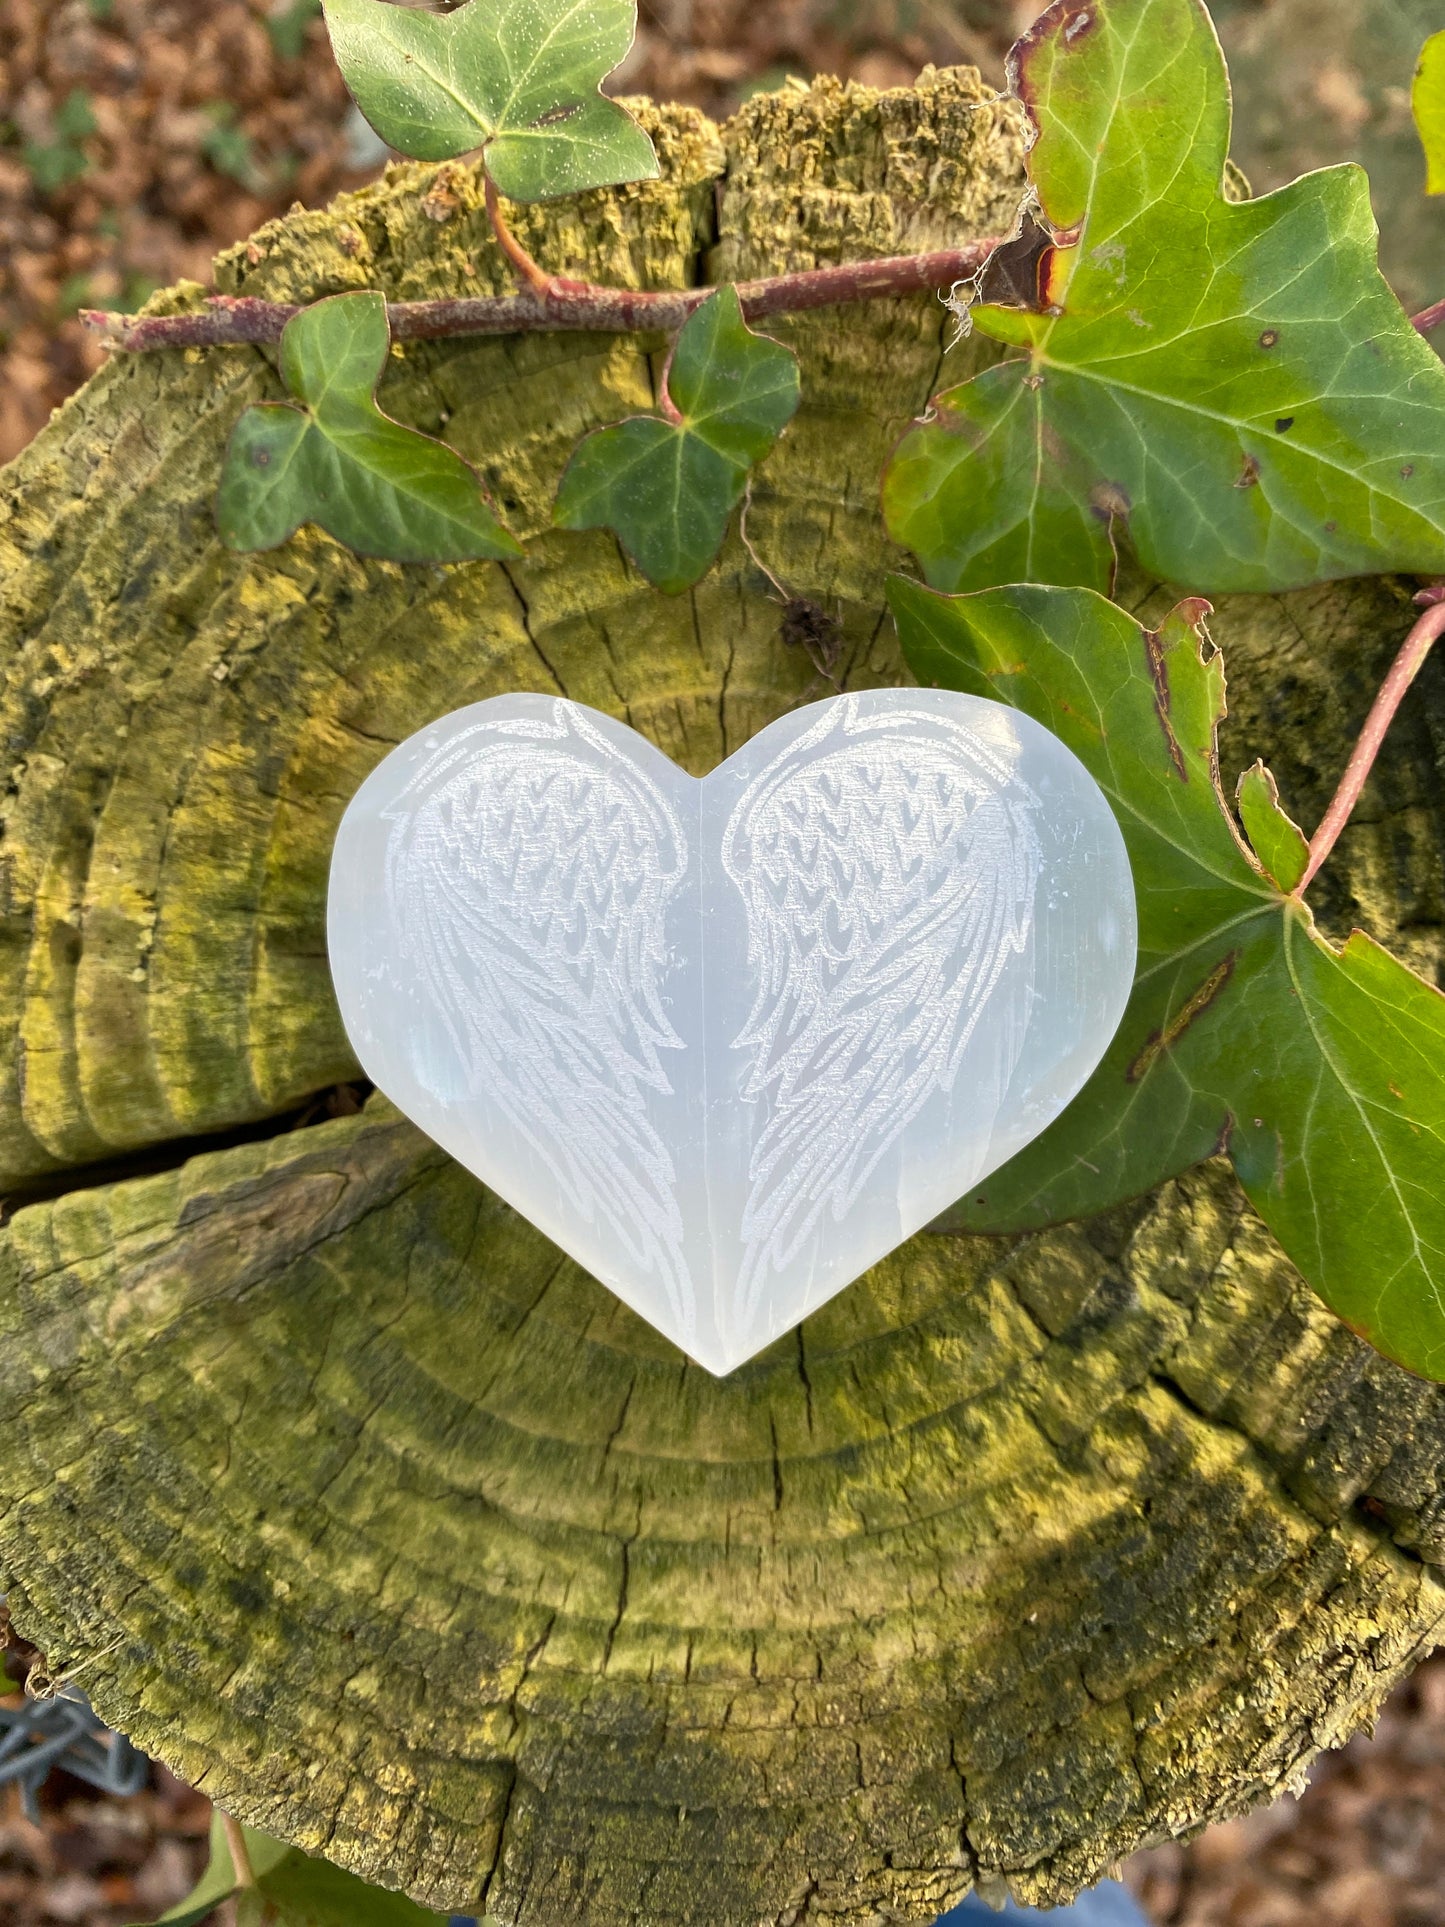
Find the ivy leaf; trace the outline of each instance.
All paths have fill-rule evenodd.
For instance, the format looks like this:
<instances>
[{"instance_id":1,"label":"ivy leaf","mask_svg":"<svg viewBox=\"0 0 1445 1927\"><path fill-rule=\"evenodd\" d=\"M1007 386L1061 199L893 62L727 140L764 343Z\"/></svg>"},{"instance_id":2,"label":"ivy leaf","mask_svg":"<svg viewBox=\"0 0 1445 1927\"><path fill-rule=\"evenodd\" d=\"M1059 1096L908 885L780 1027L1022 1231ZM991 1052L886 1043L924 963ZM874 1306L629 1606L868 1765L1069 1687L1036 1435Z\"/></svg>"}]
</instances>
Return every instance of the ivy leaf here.
<instances>
[{"instance_id":1,"label":"ivy leaf","mask_svg":"<svg viewBox=\"0 0 1445 1927\"><path fill-rule=\"evenodd\" d=\"M1304 834L1283 809L1273 775L1260 759L1240 777L1235 798L1247 838L1264 870L1286 895L1295 891L1306 871L1310 851Z\"/></svg>"},{"instance_id":2,"label":"ivy leaf","mask_svg":"<svg viewBox=\"0 0 1445 1927\"><path fill-rule=\"evenodd\" d=\"M249 1827L242 1828L256 1885L239 1888L221 1817L213 1814L209 1865L192 1894L160 1918L155 1927L196 1927L227 1899L237 1895L237 1927L446 1927L447 1917L423 1908L398 1893L370 1886L356 1876Z\"/></svg>"},{"instance_id":3,"label":"ivy leaf","mask_svg":"<svg viewBox=\"0 0 1445 1927\"><path fill-rule=\"evenodd\" d=\"M220 1813L213 1810L210 1835L210 1858L206 1868L192 1892L159 1917L155 1927L195 1927L235 1893L237 1884Z\"/></svg>"},{"instance_id":4,"label":"ivy leaf","mask_svg":"<svg viewBox=\"0 0 1445 1927\"><path fill-rule=\"evenodd\" d=\"M1126 536L1149 572L1209 592L1278 590L1324 579L1393 569L1438 573L1445 565L1445 366L1410 325L1379 272L1366 177L1352 165L1325 169L1258 200L1228 203L1222 192L1231 110L1224 59L1202 0L1055 0L1011 55L1013 83L1038 129L1028 168L1053 240L1037 263L1038 311L987 304L972 310L978 330L1026 352L935 398L935 415L905 434L884 477L885 516L892 534L918 554L930 583L951 590L1026 580L1108 587L1117 537Z\"/></svg>"},{"instance_id":5,"label":"ivy leaf","mask_svg":"<svg viewBox=\"0 0 1445 1927\"><path fill-rule=\"evenodd\" d=\"M446 1927L447 1917L424 1908L399 1893L373 1886L324 1860L293 1849L286 1852L267 1873L260 1874L253 1892L257 1927L342 1927ZM248 1927L243 1914L237 1927Z\"/></svg>"},{"instance_id":6,"label":"ivy leaf","mask_svg":"<svg viewBox=\"0 0 1445 1927\"><path fill-rule=\"evenodd\" d=\"M718 552L732 511L743 494L750 468L767 453L796 410L800 394L797 361L788 348L747 328L735 288L727 285L697 308L678 334L664 379L670 417L638 416L590 433L574 451L559 487L553 519L563 528L611 528L647 579L670 594L681 592L700 578Z\"/></svg>"},{"instance_id":7,"label":"ivy leaf","mask_svg":"<svg viewBox=\"0 0 1445 1927\"><path fill-rule=\"evenodd\" d=\"M1424 44L1412 85L1412 105L1415 121L1427 160L1427 193L1432 195L1445 193L1445 30L1430 37Z\"/></svg>"},{"instance_id":8,"label":"ivy leaf","mask_svg":"<svg viewBox=\"0 0 1445 1927\"><path fill-rule=\"evenodd\" d=\"M447 562L521 555L521 547L487 508L474 470L445 444L385 417L375 402L375 389L386 364L390 340L384 298L377 292L331 296L301 311L286 324L281 340L281 374L297 402L253 404L231 432L216 512L222 540L243 552L276 548L306 522L315 522L356 552L400 561Z\"/></svg>"},{"instance_id":9,"label":"ivy leaf","mask_svg":"<svg viewBox=\"0 0 1445 1927\"><path fill-rule=\"evenodd\" d=\"M1139 916L1139 961L1132 997L1119 1030L1092 1080L1052 1126L953 1209L952 1227L1008 1233L1084 1215L1143 1192L1215 1152L1227 1151L1251 1201L1306 1279L1345 1322L1396 1361L1426 1376L1445 1379L1445 997L1359 931L1338 951L1319 935L1306 904L1278 888L1244 842L1219 789L1214 733L1224 710L1224 665L1205 648L1206 602L1184 601L1155 633L1091 590L1017 586L951 598L896 580L888 591L908 662L919 680L1006 700L1053 729L1086 764L1115 807L1131 858ZM1253 788L1250 817L1260 827L1274 790L1268 779ZM1259 833L1273 862L1289 839L1277 821Z\"/></svg>"},{"instance_id":10,"label":"ivy leaf","mask_svg":"<svg viewBox=\"0 0 1445 1927\"><path fill-rule=\"evenodd\" d=\"M636 0L472 0L448 13L421 11L380 0L325 0L325 14L338 66L363 115L387 144L416 159L443 160L481 147L488 172L500 190L515 201L534 201L658 175L652 141L626 110L600 94L599 83L624 59L636 35Z\"/></svg>"},{"instance_id":11,"label":"ivy leaf","mask_svg":"<svg viewBox=\"0 0 1445 1927\"><path fill-rule=\"evenodd\" d=\"M192 1898L172 1909L158 1919L155 1927L196 1927L210 1918L222 1901L230 1897L235 1890L233 1883L223 1892L197 1902Z\"/></svg>"}]
</instances>

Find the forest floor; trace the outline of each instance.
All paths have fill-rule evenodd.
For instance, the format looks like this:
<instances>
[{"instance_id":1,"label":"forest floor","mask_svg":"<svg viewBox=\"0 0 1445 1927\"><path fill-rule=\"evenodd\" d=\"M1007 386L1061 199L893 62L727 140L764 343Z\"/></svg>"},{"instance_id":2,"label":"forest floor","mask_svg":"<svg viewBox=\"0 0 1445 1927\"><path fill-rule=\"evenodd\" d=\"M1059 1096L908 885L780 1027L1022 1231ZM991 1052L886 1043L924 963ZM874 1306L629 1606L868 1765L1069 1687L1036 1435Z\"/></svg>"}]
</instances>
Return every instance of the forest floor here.
<instances>
[{"instance_id":1,"label":"forest floor","mask_svg":"<svg viewBox=\"0 0 1445 1927\"><path fill-rule=\"evenodd\" d=\"M154 289L182 277L207 281L211 256L298 200L312 206L375 175L386 154L350 106L327 49L317 0L0 0L0 462L17 453L103 356L75 319L81 306L134 308ZM1440 1927L1445 1921L1445 1655L1424 1664L1387 1706L1373 1740L1362 1736L1320 1762L1306 1791L1177 1846L1137 1856L1124 1873L1157 1927ZM1424 201L1407 105L1414 49L1438 20L1438 0L1218 0L1214 8L1236 78L1237 155L1259 190L1334 159L1363 159L1377 194L1385 269L1408 306L1445 295L1445 203ZM1033 0L642 0L640 37L613 89L692 101L721 118L752 89L825 70L881 86L908 85L925 62L975 64L1000 84L1007 43L1037 10ZM0 1927L112 1927L154 1916L187 1892L205 1858L209 1803L157 1767L148 1790L127 1800L106 1799L60 1774L45 1788L39 1827L24 1819L14 1787L0 1795Z\"/></svg>"}]
</instances>

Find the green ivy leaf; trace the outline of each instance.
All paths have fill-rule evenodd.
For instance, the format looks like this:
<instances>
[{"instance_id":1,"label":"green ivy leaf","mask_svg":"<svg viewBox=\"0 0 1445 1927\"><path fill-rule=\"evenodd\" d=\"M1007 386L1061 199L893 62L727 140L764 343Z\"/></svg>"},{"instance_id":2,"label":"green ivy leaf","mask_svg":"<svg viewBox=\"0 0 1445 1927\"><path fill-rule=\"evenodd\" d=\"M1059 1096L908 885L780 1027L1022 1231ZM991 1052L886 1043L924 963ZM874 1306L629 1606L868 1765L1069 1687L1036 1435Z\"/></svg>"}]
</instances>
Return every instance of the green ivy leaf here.
<instances>
[{"instance_id":1,"label":"green ivy leaf","mask_svg":"<svg viewBox=\"0 0 1445 1927\"><path fill-rule=\"evenodd\" d=\"M744 492L750 467L767 453L799 405L798 363L789 349L747 327L735 288L723 287L696 309L678 334L666 376L666 391L675 419L638 416L588 434L574 452L560 483L553 519L570 529L610 528L649 580L670 594L685 590L703 574L720 548L731 513Z\"/></svg>"},{"instance_id":2,"label":"green ivy leaf","mask_svg":"<svg viewBox=\"0 0 1445 1927\"><path fill-rule=\"evenodd\" d=\"M1427 160L1427 193L1432 195L1445 193L1445 30L1430 37L1424 44L1412 85L1412 105L1415 121Z\"/></svg>"},{"instance_id":3,"label":"green ivy leaf","mask_svg":"<svg viewBox=\"0 0 1445 1927\"><path fill-rule=\"evenodd\" d=\"M390 340L384 298L377 292L331 296L299 312L286 326L281 339L282 376L297 402L256 404L244 412L230 438L218 497L217 517L222 539L237 551L274 549L306 522L315 522L356 552L401 561L442 562L516 556L523 550L486 506L475 471L447 445L389 419L377 406L374 392L387 361Z\"/></svg>"},{"instance_id":4,"label":"green ivy leaf","mask_svg":"<svg viewBox=\"0 0 1445 1927\"><path fill-rule=\"evenodd\" d=\"M1155 633L1091 590L1018 586L952 598L897 580L888 591L908 662L920 681L1003 699L1049 726L1083 759L1116 809L1131 857L1139 915L1139 960L1133 993L1120 1029L1090 1082L1054 1124L952 1211L953 1227L1009 1233L1087 1214L1143 1192L1217 1151L1227 1150L1250 1199L1301 1272L1339 1316L1387 1355L1423 1375L1445 1379L1445 997L1359 931L1338 951L1318 934L1307 906L1275 886L1245 845L1219 789L1214 733L1225 708L1223 662L1203 648L1206 602L1183 602ZM1283 834L1277 823L1262 837L1277 862Z\"/></svg>"},{"instance_id":5,"label":"green ivy leaf","mask_svg":"<svg viewBox=\"0 0 1445 1927\"><path fill-rule=\"evenodd\" d=\"M934 416L905 435L884 477L888 528L920 557L930 583L951 590L1026 580L1108 587L1121 534L1152 573L1209 592L1275 590L1363 572L1445 569L1445 366L1411 326L1378 270L1366 176L1351 165L1320 170L1261 200L1227 203L1221 189L1231 121L1227 70L1201 0L1056 0L1013 50L1014 83L1038 130L1028 167L1054 241L1038 264L1039 311L985 304L972 312L979 331L1027 351L936 397Z\"/></svg>"},{"instance_id":6,"label":"green ivy leaf","mask_svg":"<svg viewBox=\"0 0 1445 1927\"><path fill-rule=\"evenodd\" d=\"M1296 890L1307 869L1309 854L1308 840L1282 807L1274 777L1260 759L1245 772L1240 779L1236 793L1239 812L1249 843L1269 877L1287 894Z\"/></svg>"},{"instance_id":7,"label":"green ivy leaf","mask_svg":"<svg viewBox=\"0 0 1445 1927\"><path fill-rule=\"evenodd\" d=\"M237 1895L237 1927L446 1927L447 1917L423 1908L400 1894L370 1886L354 1875L249 1827L242 1828L256 1885L239 1889L220 1813L213 1815L209 1866L191 1895L161 1917L155 1927L197 1927L225 1900Z\"/></svg>"},{"instance_id":8,"label":"green ivy leaf","mask_svg":"<svg viewBox=\"0 0 1445 1927\"><path fill-rule=\"evenodd\" d=\"M195 1927L236 1891L236 1880L220 1813L213 1810L210 1835L210 1857L207 1867L192 1892L160 1917L154 1927Z\"/></svg>"},{"instance_id":9,"label":"green ivy leaf","mask_svg":"<svg viewBox=\"0 0 1445 1927\"><path fill-rule=\"evenodd\" d=\"M223 1892L197 1902L193 1898L164 1914L157 1923L155 1927L199 1927L199 1923L208 1920L222 1901L228 1898L235 1891L233 1883Z\"/></svg>"},{"instance_id":10,"label":"green ivy leaf","mask_svg":"<svg viewBox=\"0 0 1445 1927\"><path fill-rule=\"evenodd\" d=\"M442 160L482 147L487 170L499 189L513 200L534 201L658 175L652 141L629 113L599 92L599 83L626 56L636 34L636 0L473 0L444 15L402 7L381 0L325 0L325 13L337 64L363 115L386 143L415 159Z\"/></svg>"},{"instance_id":11,"label":"green ivy leaf","mask_svg":"<svg viewBox=\"0 0 1445 1927\"><path fill-rule=\"evenodd\" d=\"M290 1850L258 1879L255 1894L264 1910L259 1917L271 1927L446 1927L447 1917L424 1908L398 1893L369 1885L355 1875L297 1850Z\"/></svg>"}]
</instances>

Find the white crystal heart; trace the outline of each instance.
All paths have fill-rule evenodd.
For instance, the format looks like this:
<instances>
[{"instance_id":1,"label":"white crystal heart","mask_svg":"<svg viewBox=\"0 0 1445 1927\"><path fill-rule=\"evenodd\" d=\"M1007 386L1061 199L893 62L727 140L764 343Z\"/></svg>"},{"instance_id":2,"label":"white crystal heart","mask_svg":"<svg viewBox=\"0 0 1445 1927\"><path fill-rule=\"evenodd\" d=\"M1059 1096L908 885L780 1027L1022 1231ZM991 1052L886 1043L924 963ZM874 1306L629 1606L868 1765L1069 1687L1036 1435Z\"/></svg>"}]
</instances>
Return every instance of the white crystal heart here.
<instances>
[{"instance_id":1,"label":"white crystal heart","mask_svg":"<svg viewBox=\"0 0 1445 1927\"><path fill-rule=\"evenodd\" d=\"M699 782L625 725L568 701L535 694L504 695L450 714L391 751L349 803L334 846L328 913L330 961L345 1026L367 1074L425 1131L696 1360L717 1374L731 1370L867 1269L1038 1134L1080 1088L1103 1054L1128 1000L1135 955L1134 897L1123 839L1103 794L1074 755L1044 727L1006 706L951 691L884 689L834 698L783 716Z\"/></svg>"}]
</instances>

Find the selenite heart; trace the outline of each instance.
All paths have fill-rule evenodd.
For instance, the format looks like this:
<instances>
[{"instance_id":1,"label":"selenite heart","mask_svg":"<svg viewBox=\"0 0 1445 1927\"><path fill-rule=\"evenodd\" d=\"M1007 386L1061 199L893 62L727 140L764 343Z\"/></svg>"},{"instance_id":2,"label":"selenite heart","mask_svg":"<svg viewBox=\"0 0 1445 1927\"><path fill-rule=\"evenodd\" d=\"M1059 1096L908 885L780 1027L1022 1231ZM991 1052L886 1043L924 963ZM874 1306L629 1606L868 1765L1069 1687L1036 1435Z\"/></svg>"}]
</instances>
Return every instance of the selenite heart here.
<instances>
[{"instance_id":1,"label":"selenite heart","mask_svg":"<svg viewBox=\"0 0 1445 1927\"><path fill-rule=\"evenodd\" d=\"M345 1026L366 1072L419 1126L702 1365L724 1374L816 1308L1036 1136L1079 1089L1101 1057L1126 1006L1135 960L1135 904L1124 842L1105 798L1080 762L1046 728L1002 704L947 691L887 689L837 697L783 716L699 782L626 726L571 702L531 693L501 696L447 715L392 751L352 798L335 840L328 912L330 962Z\"/></svg>"}]
</instances>

